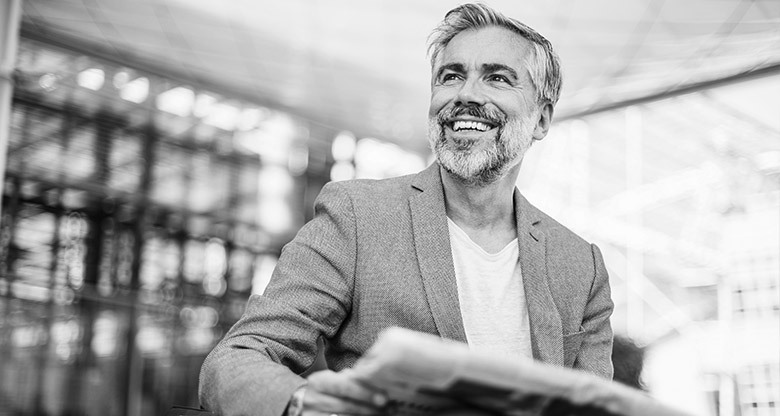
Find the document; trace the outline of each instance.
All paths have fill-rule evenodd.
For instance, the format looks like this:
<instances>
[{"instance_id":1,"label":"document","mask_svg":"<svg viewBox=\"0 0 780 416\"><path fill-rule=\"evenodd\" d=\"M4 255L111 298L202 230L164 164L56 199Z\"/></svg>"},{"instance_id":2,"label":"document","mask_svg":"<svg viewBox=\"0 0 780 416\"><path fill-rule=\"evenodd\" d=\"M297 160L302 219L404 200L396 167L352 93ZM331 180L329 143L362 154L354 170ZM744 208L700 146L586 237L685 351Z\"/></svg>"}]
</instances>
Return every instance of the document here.
<instances>
[{"instance_id":1,"label":"document","mask_svg":"<svg viewBox=\"0 0 780 416\"><path fill-rule=\"evenodd\" d=\"M509 358L473 351L465 344L393 326L382 332L376 342L356 364L352 371L360 381L387 391L391 403L391 414L416 416L429 415L541 415L549 416L590 415L610 416L614 415L635 416L689 416L683 412L658 402L644 392L585 372L543 363L531 359Z\"/></svg>"}]
</instances>

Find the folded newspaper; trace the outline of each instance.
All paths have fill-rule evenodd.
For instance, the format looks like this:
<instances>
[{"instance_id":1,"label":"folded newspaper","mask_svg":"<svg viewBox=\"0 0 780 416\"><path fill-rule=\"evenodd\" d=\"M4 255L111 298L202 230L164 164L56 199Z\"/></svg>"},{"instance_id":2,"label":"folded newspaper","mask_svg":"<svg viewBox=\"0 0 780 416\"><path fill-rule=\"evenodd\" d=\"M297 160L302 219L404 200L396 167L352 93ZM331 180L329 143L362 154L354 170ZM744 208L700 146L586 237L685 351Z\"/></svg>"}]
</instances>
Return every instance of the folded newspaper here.
<instances>
[{"instance_id":1,"label":"folded newspaper","mask_svg":"<svg viewBox=\"0 0 780 416\"><path fill-rule=\"evenodd\" d=\"M382 332L375 343L353 368L353 374L364 382L386 391L390 399L392 415L539 415L550 416L589 415L663 416L688 416L683 412L661 404L642 391L607 380L586 372L555 366L528 359L509 359L470 350L466 344L440 338L429 334L393 327Z\"/></svg>"}]
</instances>

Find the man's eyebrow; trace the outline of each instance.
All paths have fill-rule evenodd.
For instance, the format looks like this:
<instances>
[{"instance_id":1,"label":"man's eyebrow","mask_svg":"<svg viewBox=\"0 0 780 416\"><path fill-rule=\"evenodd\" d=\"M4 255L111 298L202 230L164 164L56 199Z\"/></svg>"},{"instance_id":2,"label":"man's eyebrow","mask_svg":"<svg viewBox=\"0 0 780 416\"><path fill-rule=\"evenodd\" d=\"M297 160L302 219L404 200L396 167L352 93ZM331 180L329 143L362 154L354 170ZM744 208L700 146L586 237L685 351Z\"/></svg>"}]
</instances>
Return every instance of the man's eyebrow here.
<instances>
[{"instance_id":1,"label":"man's eyebrow","mask_svg":"<svg viewBox=\"0 0 780 416\"><path fill-rule=\"evenodd\" d=\"M490 73L503 71L508 72L511 77L518 80L518 74L514 69L509 66L503 64L495 63L482 64L482 71L485 73Z\"/></svg>"},{"instance_id":2,"label":"man's eyebrow","mask_svg":"<svg viewBox=\"0 0 780 416\"><path fill-rule=\"evenodd\" d=\"M466 72L465 67L463 64L459 63L450 63L448 64L442 65L438 70L436 74L436 78L439 78L443 72L448 71L456 72L457 73L462 73Z\"/></svg>"}]
</instances>

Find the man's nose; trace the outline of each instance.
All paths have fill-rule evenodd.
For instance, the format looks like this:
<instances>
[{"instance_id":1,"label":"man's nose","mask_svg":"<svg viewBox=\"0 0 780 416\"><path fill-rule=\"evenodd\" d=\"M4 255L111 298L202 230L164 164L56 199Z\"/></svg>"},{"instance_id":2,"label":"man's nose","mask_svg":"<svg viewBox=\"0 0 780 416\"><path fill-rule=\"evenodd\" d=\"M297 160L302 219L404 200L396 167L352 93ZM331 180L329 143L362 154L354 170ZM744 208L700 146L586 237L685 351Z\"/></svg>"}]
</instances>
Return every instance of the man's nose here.
<instances>
[{"instance_id":1,"label":"man's nose","mask_svg":"<svg viewBox=\"0 0 780 416\"><path fill-rule=\"evenodd\" d=\"M456 105L462 105L466 106L477 105L481 105L485 104L485 97L482 88L477 80L470 79L463 83L458 91L455 102Z\"/></svg>"}]
</instances>

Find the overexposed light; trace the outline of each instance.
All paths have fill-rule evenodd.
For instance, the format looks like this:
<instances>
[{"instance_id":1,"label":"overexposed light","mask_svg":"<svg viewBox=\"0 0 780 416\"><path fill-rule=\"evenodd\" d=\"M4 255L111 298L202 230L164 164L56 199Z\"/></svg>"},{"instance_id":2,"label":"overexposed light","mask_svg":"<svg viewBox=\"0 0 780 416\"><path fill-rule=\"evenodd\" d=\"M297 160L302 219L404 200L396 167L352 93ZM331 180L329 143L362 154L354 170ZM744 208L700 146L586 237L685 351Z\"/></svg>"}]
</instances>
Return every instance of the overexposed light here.
<instances>
[{"instance_id":1,"label":"overexposed light","mask_svg":"<svg viewBox=\"0 0 780 416\"><path fill-rule=\"evenodd\" d=\"M292 221L291 208L285 199L275 197L273 198L261 199L259 203L257 217L258 223L264 230L272 234L280 234L289 231L292 226Z\"/></svg>"},{"instance_id":2,"label":"overexposed light","mask_svg":"<svg viewBox=\"0 0 780 416\"><path fill-rule=\"evenodd\" d=\"M118 320L114 313L110 311L102 311L95 321L93 332L94 330L91 347L97 357L109 357L115 355L117 351L117 338Z\"/></svg>"},{"instance_id":3,"label":"overexposed light","mask_svg":"<svg viewBox=\"0 0 780 416\"><path fill-rule=\"evenodd\" d=\"M240 114L240 109L233 105L223 102L217 102L212 104L211 108L208 114L203 118L203 122L209 125L220 128L224 130L232 131L236 129Z\"/></svg>"},{"instance_id":4,"label":"overexposed light","mask_svg":"<svg viewBox=\"0 0 780 416\"><path fill-rule=\"evenodd\" d=\"M224 277L227 265L227 254L223 242L219 239L213 238L206 244L205 255L205 274L203 282L204 291L208 294L214 296L221 296L226 291L226 282Z\"/></svg>"},{"instance_id":5,"label":"overexposed light","mask_svg":"<svg viewBox=\"0 0 780 416\"><path fill-rule=\"evenodd\" d=\"M14 236L15 242L21 249L32 250L36 247L39 247L51 244L52 236L55 232L56 226L55 218L52 214L46 213L26 218L22 217L18 219L18 230L24 230L24 232L19 232ZM79 234L73 237L73 234L63 233L65 238L69 240L83 237L86 234ZM79 214L70 214L64 222L68 225L71 215L76 216ZM60 222L60 229L67 227Z\"/></svg>"},{"instance_id":6,"label":"overexposed light","mask_svg":"<svg viewBox=\"0 0 780 416\"><path fill-rule=\"evenodd\" d=\"M225 247L222 240L215 238L211 238L207 244L205 252L206 272L207 276L222 277L225 271L227 262Z\"/></svg>"},{"instance_id":7,"label":"overexposed light","mask_svg":"<svg viewBox=\"0 0 780 416\"><path fill-rule=\"evenodd\" d=\"M121 98L134 103L141 103L145 101L149 94L149 88L150 86L149 79L145 77L139 77L127 83L120 88L120 96Z\"/></svg>"},{"instance_id":8,"label":"overexposed light","mask_svg":"<svg viewBox=\"0 0 780 416\"><path fill-rule=\"evenodd\" d=\"M120 71L115 74L113 78L113 84L115 88L120 89L126 85L130 80L130 74L126 71Z\"/></svg>"},{"instance_id":9,"label":"overexposed light","mask_svg":"<svg viewBox=\"0 0 780 416\"><path fill-rule=\"evenodd\" d=\"M276 164L283 164L287 162L289 154L289 143L283 138L265 130L258 129L245 132L236 132L234 138L237 144L245 149L258 155L265 161Z\"/></svg>"},{"instance_id":10,"label":"overexposed light","mask_svg":"<svg viewBox=\"0 0 780 416\"><path fill-rule=\"evenodd\" d=\"M76 342L81 338L81 328L79 324L76 320L67 320L65 321L58 321L52 324L51 331L52 342L56 344Z\"/></svg>"},{"instance_id":11,"label":"overexposed light","mask_svg":"<svg viewBox=\"0 0 780 416\"><path fill-rule=\"evenodd\" d=\"M257 128L249 131L240 131L235 133L234 137L236 144L261 156L265 162L281 165L286 165L288 162L290 149L296 135L296 126L294 120L286 113L276 112L270 112Z\"/></svg>"},{"instance_id":12,"label":"overexposed light","mask_svg":"<svg viewBox=\"0 0 780 416\"><path fill-rule=\"evenodd\" d=\"M161 261L164 276L171 278L176 278L178 275L180 265L181 249L177 241L170 239L167 242L163 250Z\"/></svg>"},{"instance_id":13,"label":"overexposed light","mask_svg":"<svg viewBox=\"0 0 780 416\"><path fill-rule=\"evenodd\" d=\"M262 144L264 137L263 133L256 130L249 131L239 131L234 134L234 139L237 145L251 152L263 156L265 149L270 146Z\"/></svg>"},{"instance_id":14,"label":"overexposed light","mask_svg":"<svg viewBox=\"0 0 780 416\"><path fill-rule=\"evenodd\" d=\"M179 345L180 348L191 353L206 353L212 349L216 338L213 331L208 328L189 328L185 333L184 337L177 341L182 342Z\"/></svg>"},{"instance_id":15,"label":"overexposed light","mask_svg":"<svg viewBox=\"0 0 780 416\"><path fill-rule=\"evenodd\" d=\"M56 357L63 362L71 362L74 360L76 353L76 349L74 345L65 343L56 344L54 349Z\"/></svg>"},{"instance_id":16,"label":"overexposed light","mask_svg":"<svg viewBox=\"0 0 780 416\"><path fill-rule=\"evenodd\" d=\"M603 212L608 212L613 216L624 215L640 211L649 207L656 206L688 196L694 190L724 182L725 173L720 165L710 162L706 162L697 167L693 167L670 173L660 179L633 187L600 202L598 209Z\"/></svg>"},{"instance_id":17,"label":"overexposed light","mask_svg":"<svg viewBox=\"0 0 780 416\"><path fill-rule=\"evenodd\" d=\"M155 353L163 351L166 346L166 337L164 332L158 327L152 326L148 323L140 328L136 336L136 345L142 353Z\"/></svg>"},{"instance_id":18,"label":"overexposed light","mask_svg":"<svg viewBox=\"0 0 780 416\"><path fill-rule=\"evenodd\" d=\"M387 144L373 138L365 138L358 141L355 156L355 162L361 166L380 165L388 164L388 157L394 155L397 151L395 146L391 144Z\"/></svg>"},{"instance_id":19,"label":"overexposed light","mask_svg":"<svg viewBox=\"0 0 780 416\"><path fill-rule=\"evenodd\" d=\"M713 342L703 342L707 340L719 340L718 333L704 332L693 327L687 327L679 334L671 335L654 343L647 349L642 372L642 379L653 398L669 406L680 410L692 415L710 415L706 389L708 379L704 375L709 371L718 369L707 365L708 358L715 355L716 350L722 346ZM723 374L727 374L728 368L731 364L729 358L722 360L717 364L723 369Z\"/></svg>"},{"instance_id":20,"label":"overexposed light","mask_svg":"<svg viewBox=\"0 0 780 416\"><path fill-rule=\"evenodd\" d=\"M185 327L192 328L211 328L217 326L219 319L219 312L212 307L208 306L188 306L181 309L180 314L180 318Z\"/></svg>"},{"instance_id":21,"label":"overexposed light","mask_svg":"<svg viewBox=\"0 0 780 416\"><path fill-rule=\"evenodd\" d=\"M351 162L343 161L339 161L334 164L331 168L330 177L332 181L339 181L353 179L355 176L355 168Z\"/></svg>"},{"instance_id":22,"label":"overexposed light","mask_svg":"<svg viewBox=\"0 0 780 416\"><path fill-rule=\"evenodd\" d=\"M41 345L46 341L47 337L46 333L42 327L37 325L31 325L27 326L14 327L11 332L11 342L14 347L19 348L26 348Z\"/></svg>"},{"instance_id":23,"label":"overexposed light","mask_svg":"<svg viewBox=\"0 0 780 416\"><path fill-rule=\"evenodd\" d=\"M266 197L282 197L288 194L292 191L294 185L294 181L291 175L284 167L275 165L267 165L259 171L258 178L258 191L261 196Z\"/></svg>"},{"instance_id":24,"label":"overexposed light","mask_svg":"<svg viewBox=\"0 0 780 416\"><path fill-rule=\"evenodd\" d=\"M202 327L211 328L216 326L219 322L219 314L217 310L212 307L208 306L202 306L197 308L199 316L199 321Z\"/></svg>"},{"instance_id":25,"label":"overexposed light","mask_svg":"<svg viewBox=\"0 0 780 416\"><path fill-rule=\"evenodd\" d=\"M68 305L72 303L75 299L75 295L74 291L69 287L65 286L61 286L53 289L53 299L56 304L63 305Z\"/></svg>"},{"instance_id":26,"label":"overexposed light","mask_svg":"<svg viewBox=\"0 0 780 416\"><path fill-rule=\"evenodd\" d=\"M162 262L164 253L164 249L165 240L155 236L146 239L142 254L141 270L139 279L142 287L146 289L158 289L164 280L164 272L162 266Z\"/></svg>"},{"instance_id":27,"label":"overexposed light","mask_svg":"<svg viewBox=\"0 0 780 416\"><path fill-rule=\"evenodd\" d=\"M358 141L355 153L356 178L384 178L414 173L418 172L425 168L425 162L422 156L412 152L406 151L396 144L384 142L373 138L365 138Z\"/></svg>"},{"instance_id":28,"label":"overexposed light","mask_svg":"<svg viewBox=\"0 0 780 416\"><path fill-rule=\"evenodd\" d=\"M277 257L273 255L262 255L257 258L255 265L255 271L252 283L252 294L258 295L263 294L267 286L271 279L274 270L278 261Z\"/></svg>"},{"instance_id":29,"label":"overexposed light","mask_svg":"<svg viewBox=\"0 0 780 416\"><path fill-rule=\"evenodd\" d=\"M205 93L199 93L196 98L195 103L193 114L197 117L202 118L208 115L211 110L213 105L217 102L217 98L211 94Z\"/></svg>"},{"instance_id":30,"label":"overexposed light","mask_svg":"<svg viewBox=\"0 0 780 416\"><path fill-rule=\"evenodd\" d=\"M181 309L179 313L179 317L183 325L187 327L198 327L197 314L194 307L186 306Z\"/></svg>"},{"instance_id":31,"label":"overexposed light","mask_svg":"<svg viewBox=\"0 0 780 416\"><path fill-rule=\"evenodd\" d=\"M268 116L269 110L263 107L258 107L254 108L247 108L242 111L238 119L236 127L238 130L245 131L251 130L259 126L262 120L263 120Z\"/></svg>"},{"instance_id":32,"label":"overexposed light","mask_svg":"<svg viewBox=\"0 0 780 416\"><path fill-rule=\"evenodd\" d=\"M188 240L185 244L185 252L184 256L185 260L183 270L183 276L186 282L197 282L201 281L204 275L205 263L205 243L195 240Z\"/></svg>"},{"instance_id":33,"label":"overexposed light","mask_svg":"<svg viewBox=\"0 0 780 416\"><path fill-rule=\"evenodd\" d=\"M68 269L68 280L71 286L76 289L82 289L84 282L84 269L83 265L81 261L73 262ZM80 254L81 250L75 250L72 252Z\"/></svg>"},{"instance_id":34,"label":"overexposed light","mask_svg":"<svg viewBox=\"0 0 780 416\"><path fill-rule=\"evenodd\" d=\"M394 175L403 175L416 173L422 171L427 166L425 162L423 157L417 154L409 152L404 152L398 161L393 172Z\"/></svg>"},{"instance_id":35,"label":"overexposed light","mask_svg":"<svg viewBox=\"0 0 780 416\"><path fill-rule=\"evenodd\" d=\"M331 147L332 155L335 161L339 162L346 161L350 161L354 159L356 148L356 138L351 132L345 131L341 131L334 139Z\"/></svg>"},{"instance_id":36,"label":"overexposed light","mask_svg":"<svg viewBox=\"0 0 780 416\"><path fill-rule=\"evenodd\" d=\"M57 88L57 84L59 80L57 74L48 73L41 76L38 81L40 87L46 91L50 92Z\"/></svg>"},{"instance_id":37,"label":"overexposed light","mask_svg":"<svg viewBox=\"0 0 780 416\"><path fill-rule=\"evenodd\" d=\"M11 292L16 298L34 301L43 302L48 301L50 297L50 289L46 287L34 285L18 280L11 282Z\"/></svg>"},{"instance_id":38,"label":"overexposed light","mask_svg":"<svg viewBox=\"0 0 780 416\"><path fill-rule=\"evenodd\" d=\"M100 90L104 84L105 80L105 74L103 70L98 68L90 68L80 72L77 76L77 82L79 86L95 91Z\"/></svg>"},{"instance_id":39,"label":"overexposed light","mask_svg":"<svg viewBox=\"0 0 780 416\"><path fill-rule=\"evenodd\" d=\"M156 105L158 109L181 117L187 117L192 113L195 101L195 94L192 89L185 87L176 87L159 94L156 99Z\"/></svg>"},{"instance_id":40,"label":"overexposed light","mask_svg":"<svg viewBox=\"0 0 780 416\"><path fill-rule=\"evenodd\" d=\"M235 248L231 251L229 263L230 272L230 288L235 291L239 292L243 292L251 288L251 281L252 265L254 258L252 254L247 250Z\"/></svg>"},{"instance_id":41,"label":"overexposed light","mask_svg":"<svg viewBox=\"0 0 780 416\"><path fill-rule=\"evenodd\" d=\"M776 172L780 171L780 151L768 151L756 155L754 159L757 166L760 170L768 172Z\"/></svg>"},{"instance_id":42,"label":"overexposed light","mask_svg":"<svg viewBox=\"0 0 780 416\"><path fill-rule=\"evenodd\" d=\"M304 174L308 168L309 162L309 153L307 145L297 145L290 149L288 160L288 167L290 174L296 176Z\"/></svg>"}]
</instances>

